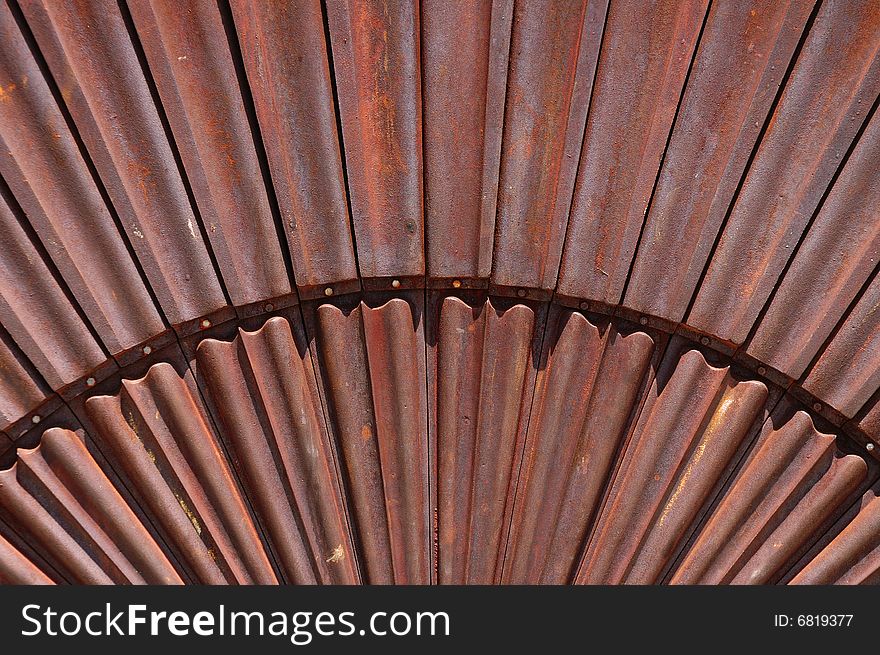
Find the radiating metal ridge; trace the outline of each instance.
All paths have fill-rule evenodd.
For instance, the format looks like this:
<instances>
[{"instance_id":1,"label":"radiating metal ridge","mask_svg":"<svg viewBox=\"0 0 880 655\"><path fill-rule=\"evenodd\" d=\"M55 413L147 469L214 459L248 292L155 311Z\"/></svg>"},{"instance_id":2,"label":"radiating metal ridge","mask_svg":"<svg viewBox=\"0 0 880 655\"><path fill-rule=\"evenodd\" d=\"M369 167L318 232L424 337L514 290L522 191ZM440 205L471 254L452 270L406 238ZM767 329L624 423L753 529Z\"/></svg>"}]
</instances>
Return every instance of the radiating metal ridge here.
<instances>
[{"instance_id":1,"label":"radiating metal ridge","mask_svg":"<svg viewBox=\"0 0 880 655\"><path fill-rule=\"evenodd\" d=\"M0 465L0 582L365 583L875 583L879 537L873 521L880 455L880 11L873 0L649 0L304 0L300 2L0 0Z\"/></svg>"}]
</instances>

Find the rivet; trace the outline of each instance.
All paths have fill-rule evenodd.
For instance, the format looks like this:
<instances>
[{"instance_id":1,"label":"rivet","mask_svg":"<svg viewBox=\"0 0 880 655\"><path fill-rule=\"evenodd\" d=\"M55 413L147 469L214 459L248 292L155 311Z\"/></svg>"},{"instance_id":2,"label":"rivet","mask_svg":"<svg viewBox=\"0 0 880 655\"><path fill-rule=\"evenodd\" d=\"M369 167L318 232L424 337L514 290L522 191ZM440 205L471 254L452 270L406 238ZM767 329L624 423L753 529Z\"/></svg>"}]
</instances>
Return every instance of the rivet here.
<instances>
[{"instance_id":1,"label":"rivet","mask_svg":"<svg viewBox=\"0 0 880 655\"><path fill-rule=\"evenodd\" d=\"M759 366L757 370L758 374L762 376L765 376L767 371L766 372L766 368L762 366Z\"/></svg>"},{"instance_id":2,"label":"rivet","mask_svg":"<svg viewBox=\"0 0 880 655\"><path fill-rule=\"evenodd\" d=\"M327 287L326 289L325 287L324 294L325 296L329 296L333 295L333 291L332 287Z\"/></svg>"},{"instance_id":3,"label":"rivet","mask_svg":"<svg viewBox=\"0 0 880 655\"><path fill-rule=\"evenodd\" d=\"M400 281L395 279L395 280L392 281L391 286L394 288L399 288L401 283L400 282Z\"/></svg>"},{"instance_id":4,"label":"rivet","mask_svg":"<svg viewBox=\"0 0 880 655\"><path fill-rule=\"evenodd\" d=\"M642 317L641 317L639 321L641 325L647 325L648 321L648 318L644 316Z\"/></svg>"},{"instance_id":5,"label":"rivet","mask_svg":"<svg viewBox=\"0 0 880 655\"><path fill-rule=\"evenodd\" d=\"M710 342L709 338L704 336L700 339L700 343L705 346L708 346Z\"/></svg>"},{"instance_id":6,"label":"rivet","mask_svg":"<svg viewBox=\"0 0 880 655\"><path fill-rule=\"evenodd\" d=\"M142 351L144 355L148 355L152 352L152 348L149 346L144 346L142 349Z\"/></svg>"},{"instance_id":7,"label":"rivet","mask_svg":"<svg viewBox=\"0 0 880 655\"><path fill-rule=\"evenodd\" d=\"M86 381L87 386L90 387L94 386L96 383L96 381L94 377L88 377Z\"/></svg>"},{"instance_id":8,"label":"rivet","mask_svg":"<svg viewBox=\"0 0 880 655\"><path fill-rule=\"evenodd\" d=\"M518 297L522 297L521 298L526 296L526 291L523 289L518 289L516 293Z\"/></svg>"},{"instance_id":9,"label":"rivet","mask_svg":"<svg viewBox=\"0 0 880 655\"><path fill-rule=\"evenodd\" d=\"M461 281L459 280L454 280L452 283L453 288L460 288L461 286Z\"/></svg>"},{"instance_id":10,"label":"rivet","mask_svg":"<svg viewBox=\"0 0 880 655\"><path fill-rule=\"evenodd\" d=\"M585 310L587 310L589 307L589 303L585 301L579 304L580 309Z\"/></svg>"},{"instance_id":11,"label":"rivet","mask_svg":"<svg viewBox=\"0 0 880 655\"><path fill-rule=\"evenodd\" d=\"M821 403L817 403L819 402L815 403L814 403L812 407L814 411L819 412L822 410L822 406Z\"/></svg>"},{"instance_id":12,"label":"rivet","mask_svg":"<svg viewBox=\"0 0 880 655\"><path fill-rule=\"evenodd\" d=\"M32 420L32 423L36 424L40 423L41 419L41 416L39 415L34 415L31 420Z\"/></svg>"},{"instance_id":13,"label":"rivet","mask_svg":"<svg viewBox=\"0 0 880 655\"><path fill-rule=\"evenodd\" d=\"M866 445L866 450L871 451L873 451L875 447L873 443L869 443L867 444Z\"/></svg>"},{"instance_id":14,"label":"rivet","mask_svg":"<svg viewBox=\"0 0 880 655\"><path fill-rule=\"evenodd\" d=\"M206 319L203 319L200 324L202 328L208 328L212 325L211 324L210 320Z\"/></svg>"},{"instance_id":15,"label":"rivet","mask_svg":"<svg viewBox=\"0 0 880 655\"><path fill-rule=\"evenodd\" d=\"M274 305L270 303L268 303L264 306L264 310L267 312L270 312L274 310Z\"/></svg>"}]
</instances>

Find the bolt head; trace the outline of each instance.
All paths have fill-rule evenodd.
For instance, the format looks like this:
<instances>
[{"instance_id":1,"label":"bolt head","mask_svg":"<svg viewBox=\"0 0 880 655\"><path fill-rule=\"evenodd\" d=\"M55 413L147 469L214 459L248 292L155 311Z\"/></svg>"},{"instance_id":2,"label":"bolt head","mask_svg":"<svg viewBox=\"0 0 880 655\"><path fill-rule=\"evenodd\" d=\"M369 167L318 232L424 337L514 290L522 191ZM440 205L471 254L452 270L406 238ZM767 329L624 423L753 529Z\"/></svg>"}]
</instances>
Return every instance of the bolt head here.
<instances>
[{"instance_id":1,"label":"bolt head","mask_svg":"<svg viewBox=\"0 0 880 655\"><path fill-rule=\"evenodd\" d=\"M643 316L643 317L640 318L639 321L641 325L647 325L648 321L648 318Z\"/></svg>"},{"instance_id":2,"label":"bolt head","mask_svg":"<svg viewBox=\"0 0 880 655\"><path fill-rule=\"evenodd\" d=\"M264 311L269 312L273 311L274 309L274 305L270 303L267 303L264 307Z\"/></svg>"},{"instance_id":3,"label":"bolt head","mask_svg":"<svg viewBox=\"0 0 880 655\"><path fill-rule=\"evenodd\" d=\"M209 328L211 325L211 321L206 319L203 319L200 324L202 328Z\"/></svg>"},{"instance_id":4,"label":"bolt head","mask_svg":"<svg viewBox=\"0 0 880 655\"><path fill-rule=\"evenodd\" d=\"M461 281L459 280L453 280L452 284L453 288L460 288L461 286Z\"/></svg>"},{"instance_id":5,"label":"bolt head","mask_svg":"<svg viewBox=\"0 0 880 655\"><path fill-rule=\"evenodd\" d=\"M90 387L94 386L96 383L96 381L94 377L88 377L86 381L87 386Z\"/></svg>"},{"instance_id":6,"label":"bolt head","mask_svg":"<svg viewBox=\"0 0 880 655\"><path fill-rule=\"evenodd\" d=\"M523 289L518 289L516 293L518 297L522 297L521 298L526 296L526 291Z\"/></svg>"},{"instance_id":7,"label":"bolt head","mask_svg":"<svg viewBox=\"0 0 880 655\"><path fill-rule=\"evenodd\" d=\"M762 367L758 367L757 371L759 375L763 376L766 375L766 371L767 372L765 367L761 366Z\"/></svg>"},{"instance_id":8,"label":"bolt head","mask_svg":"<svg viewBox=\"0 0 880 655\"><path fill-rule=\"evenodd\" d=\"M42 420L40 415L34 415L31 420L33 424L38 424Z\"/></svg>"},{"instance_id":9,"label":"bolt head","mask_svg":"<svg viewBox=\"0 0 880 655\"><path fill-rule=\"evenodd\" d=\"M822 404L817 402L813 404L812 407L814 411L819 412L822 410Z\"/></svg>"},{"instance_id":10,"label":"bolt head","mask_svg":"<svg viewBox=\"0 0 880 655\"><path fill-rule=\"evenodd\" d=\"M589 303L585 301L584 302L580 302L579 305L580 309L585 310L587 310L589 307Z\"/></svg>"},{"instance_id":11,"label":"bolt head","mask_svg":"<svg viewBox=\"0 0 880 655\"><path fill-rule=\"evenodd\" d=\"M149 355L152 351L152 348L149 346L144 346L142 349L142 353L145 355Z\"/></svg>"},{"instance_id":12,"label":"bolt head","mask_svg":"<svg viewBox=\"0 0 880 655\"><path fill-rule=\"evenodd\" d=\"M327 287L326 289L325 287L324 294L325 296L329 296L333 295L333 291L332 287Z\"/></svg>"},{"instance_id":13,"label":"bolt head","mask_svg":"<svg viewBox=\"0 0 880 655\"><path fill-rule=\"evenodd\" d=\"M391 286L394 288L399 288L401 285L400 281L395 279L391 282Z\"/></svg>"},{"instance_id":14,"label":"bolt head","mask_svg":"<svg viewBox=\"0 0 880 655\"><path fill-rule=\"evenodd\" d=\"M876 446L872 443L868 443L867 445L866 443L866 450L871 451L873 451L875 447Z\"/></svg>"},{"instance_id":15,"label":"bolt head","mask_svg":"<svg viewBox=\"0 0 880 655\"><path fill-rule=\"evenodd\" d=\"M709 338L707 337L702 337L700 340L701 344L705 346L708 346L710 342Z\"/></svg>"}]
</instances>

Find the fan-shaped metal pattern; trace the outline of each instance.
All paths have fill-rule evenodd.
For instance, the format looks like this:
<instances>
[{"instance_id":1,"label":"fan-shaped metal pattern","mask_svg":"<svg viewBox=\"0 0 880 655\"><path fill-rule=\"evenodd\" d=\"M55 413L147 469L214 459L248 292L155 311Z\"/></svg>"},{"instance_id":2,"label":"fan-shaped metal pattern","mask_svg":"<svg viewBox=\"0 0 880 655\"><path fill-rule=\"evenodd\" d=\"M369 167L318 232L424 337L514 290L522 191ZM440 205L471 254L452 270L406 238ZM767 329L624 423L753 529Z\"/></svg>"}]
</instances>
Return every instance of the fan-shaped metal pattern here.
<instances>
[{"instance_id":1,"label":"fan-shaped metal pattern","mask_svg":"<svg viewBox=\"0 0 880 655\"><path fill-rule=\"evenodd\" d=\"M860 583L878 579L877 447L880 442L880 339L878 258L880 238L880 7L872 0L773 1L491 0L128 1L0 0L0 458L0 581L35 583Z\"/></svg>"}]
</instances>

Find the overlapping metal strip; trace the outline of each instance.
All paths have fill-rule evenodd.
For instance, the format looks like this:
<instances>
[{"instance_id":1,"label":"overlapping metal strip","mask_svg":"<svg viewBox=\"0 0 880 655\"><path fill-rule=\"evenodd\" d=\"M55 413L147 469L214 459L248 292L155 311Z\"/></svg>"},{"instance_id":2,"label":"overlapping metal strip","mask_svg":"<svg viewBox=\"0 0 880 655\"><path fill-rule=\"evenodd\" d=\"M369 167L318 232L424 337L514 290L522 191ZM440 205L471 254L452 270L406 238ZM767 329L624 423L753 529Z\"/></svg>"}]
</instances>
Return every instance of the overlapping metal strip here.
<instances>
[{"instance_id":1,"label":"overlapping metal strip","mask_svg":"<svg viewBox=\"0 0 880 655\"><path fill-rule=\"evenodd\" d=\"M0 21L0 455L16 466L8 476L13 506L0 548L5 579L137 581L159 578L151 542L181 581L446 582L874 581L871 509L874 444L880 444L878 225L880 14L872 0L721 3L611 0L466 2L337 0L290 3L1 0ZM67 480L62 457L80 458L90 479ZM764 447L788 453L782 469L759 454ZM108 497L100 508L83 501L87 488ZM106 532L89 538L91 520ZM140 524L150 540L132 537Z\"/></svg>"}]
</instances>

